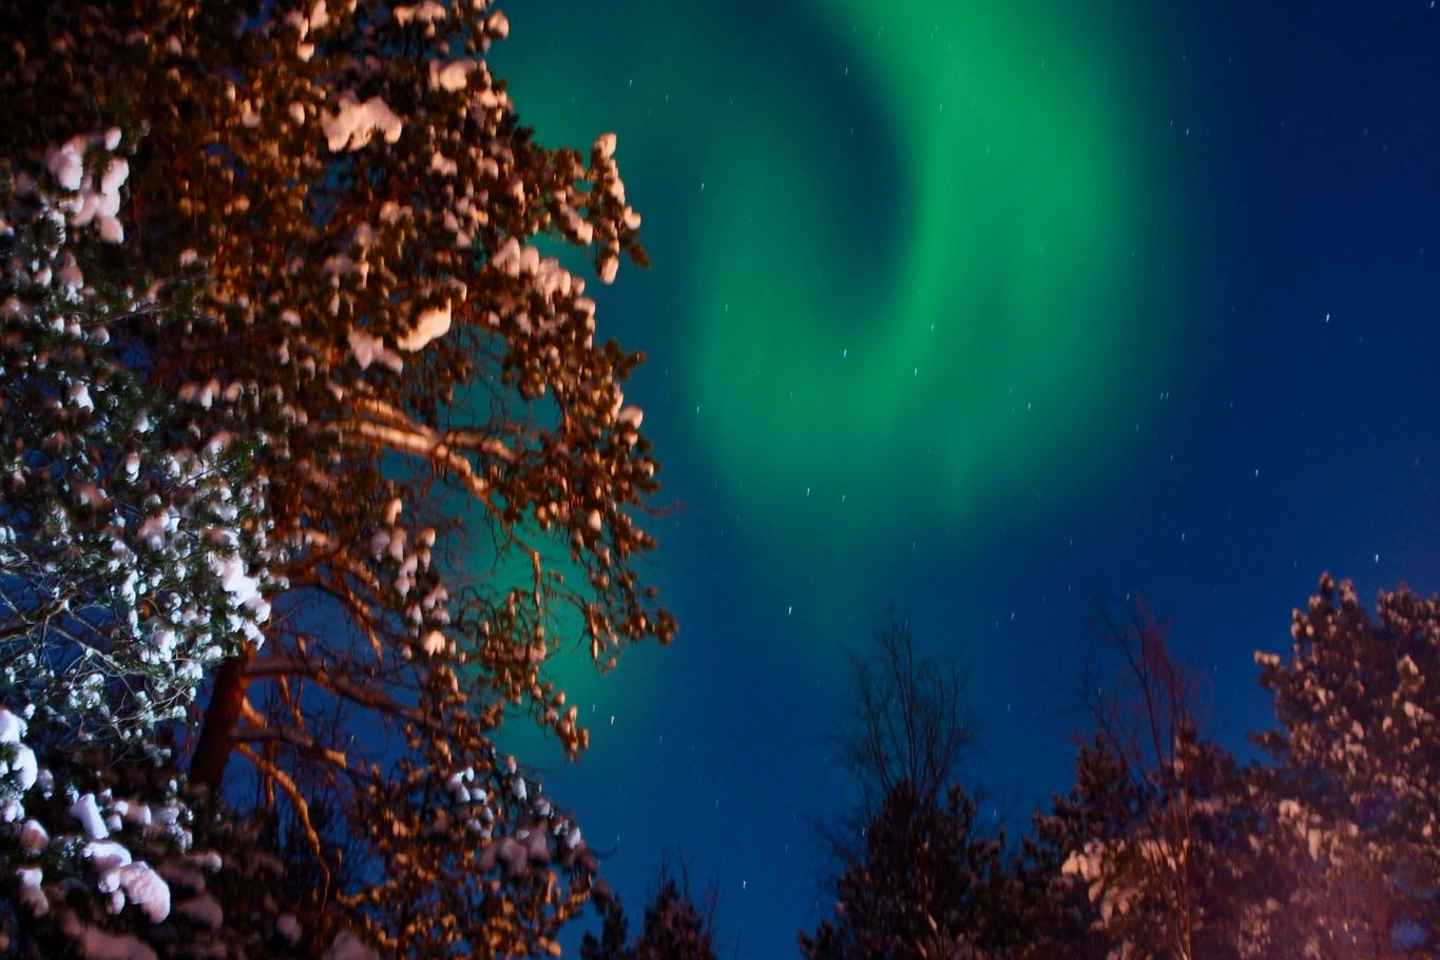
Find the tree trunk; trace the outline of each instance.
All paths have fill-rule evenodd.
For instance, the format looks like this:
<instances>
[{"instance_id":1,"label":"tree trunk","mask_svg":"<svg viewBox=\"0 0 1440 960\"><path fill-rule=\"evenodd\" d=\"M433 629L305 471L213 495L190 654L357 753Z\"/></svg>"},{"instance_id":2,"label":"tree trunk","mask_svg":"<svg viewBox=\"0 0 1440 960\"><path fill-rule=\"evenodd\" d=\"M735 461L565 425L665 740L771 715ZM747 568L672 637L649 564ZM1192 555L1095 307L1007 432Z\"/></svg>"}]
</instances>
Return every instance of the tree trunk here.
<instances>
[{"instance_id":1,"label":"tree trunk","mask_svg":"<svg viewBox=\"0 0 1440 960\"><path fill-rule=\"evenodd\" d=\"M191 762L190 782L207 786L215 795L218 791L231 750L231 734L239 718L249 680L245 672L254 655L254 646L247 644L242 652L223 661L216 674L215 686L205 712L201 730Z\"/></svg>"}]
</instances>

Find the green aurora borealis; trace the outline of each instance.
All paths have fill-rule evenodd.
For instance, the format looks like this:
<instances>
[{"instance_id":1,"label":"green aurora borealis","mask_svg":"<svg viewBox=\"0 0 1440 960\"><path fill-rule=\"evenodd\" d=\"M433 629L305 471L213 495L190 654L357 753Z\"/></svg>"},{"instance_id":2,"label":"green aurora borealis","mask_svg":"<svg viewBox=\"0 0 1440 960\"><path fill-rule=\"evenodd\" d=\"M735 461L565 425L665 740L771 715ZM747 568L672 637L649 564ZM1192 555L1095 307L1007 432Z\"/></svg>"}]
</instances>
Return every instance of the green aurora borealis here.
<instances>
[{"instance_id":1,"label":"green aurora borealis","mask_svg":"<svg viewBox=\"0 0 1440 960\"><path fill-rule=\"evenodd\" d=\"M1057 436L1083 430L1110 359L1126 346L1123 263L1134 242L1135 187L1103 104L1105 79L1098 68L1059 42L1042 46L1002 22L1007 13L942 3L875 28L871 5L853 3L837 39L855 64L828 82L853 85L853 102L873 104L872 130L834 137L782 98L771 98L774 109L746 118L755 139L771 148L723 157L724 195L705 205L696 296L698 331L689 353L709 434L729 483L747 485L747 501L778 505L803 488L873 504L886 500L944 506L928 523L964 521L1016 473L1053 475ZM908 464L909 489L893 489L897 471L873 469L876 461ZM1019 406L1032 420L1019 427L1008 413Z\"/></svg>"},{"instance_id":2,"label":"green aurora borealis","mask_svg":"<svg viewBox=\"0 0 1440 960\"><path fill-rule=\"evenodd\" d=\"M915 525L954 531L973 524L1023 477L1031 497L1067 496L1097 468L1085 442L1120 371L1160 373L1163 334L1140 314L1149 295L1130 271L1154 210L1148 157L1127 140L1126 87L1114 39L1089 18L1050 23L1011 3L914 2L878 21L874 6L857 1L802 10L722 13L705 5L627 5L550 20L544 4L515 11L517 36L496 50L497 68L515 83L522 114L550 142L584 142L600 128L620 131L620 158L657 268L640 280L633 271L618 285L608 317L625 342L674 357L680 384L670 416L694 412L697 442L757 555L822 533L842 552ZM666 317L634 337L621 313L648 312ZM685 198L680 206L646 204L656 194ZM531 16L547 24L540 42L525 27ZM549 60L556 48L579 59Z\"/></svg>"}]
</instances>

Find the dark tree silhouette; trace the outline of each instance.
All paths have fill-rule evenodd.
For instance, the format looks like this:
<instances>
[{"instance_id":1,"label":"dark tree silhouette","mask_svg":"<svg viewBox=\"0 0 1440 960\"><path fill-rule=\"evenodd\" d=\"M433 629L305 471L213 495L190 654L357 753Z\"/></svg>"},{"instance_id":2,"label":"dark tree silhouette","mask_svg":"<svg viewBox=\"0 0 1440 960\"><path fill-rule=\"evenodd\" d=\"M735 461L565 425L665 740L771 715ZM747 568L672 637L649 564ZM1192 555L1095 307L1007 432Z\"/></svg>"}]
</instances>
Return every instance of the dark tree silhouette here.
<instances>
[{"instance_id":1,"label":"dark tree silhouette","mask_svg":"<svg viewBox=\"0 0 1440 960\"><path fill-rule=\"evenodd\" d=\"M975 835L975 801L955 784L964 751L974 744L975 725L964 706L964 675L956 668L917 658L909 622L891 610L873 636L873 649L852 655L856 690L854 721L841 746L841 755L860 796L858 809L851 819L821 831L839 869L830 884L837 899L836 916L799 941L807 957L909 956L954 956L997 937L969 929L995 913L992 904L1004 879L1000 867L1003 842Z\"/></svg>"},{"instance_id":2,"label":"dark tree silhouette","mask_svg":"<svg viewBox=\"0 0 1440 960\"><path fill-rule=\"evenodd\" d=\"M965 677L957 667L916 658L913 635L908 621L891 609L873 636L873 649L852 655L856 691L854 719L842 746L842 758L861 793L863 807L873 812L902 781L921 798L937 801L958 773L963 753L974 744L977 726L965 707Z\"/></svg>"},{"instance_id":3,"label":"dark tree silhouette","mask_svg":"<svg viewBox=\"0 0 1440 960\"><path fill-rule=\"evenodd\" d=\"M965 677L959 668L916 657L913 635L908 620L891 607L873 633L870 647L850 653L855 689L854 710L850 724L840 735L837 750L858 794L856 807L836 821L816 823L821 842L834 865L831 880L865 858L864 834L893 791L903 782L928 804L942 803L945 788L957 778L964 752L975 744L976 724L965 705Z\"/></svg>"},{"instance_id":4,"label":"dark tree silhouette","mask_svg":"<svg viewBox=\"0 0 1440 960\"><path fill-rule=\"evenodd\" d=\"M1014 890L1003 864L1004 836L989 838L976 835L976 805L958 786L952 786L939 804L902 781L892 788L882 808L865 831L863 857L848 867L837 880L836 918L822 922L814 935L800 935L801 953L808 958L965 958L989 956L1015 945L1019 932L1008 920L1014 915Z\"/></svg>"},{"instance_id":5,"label":"dark tree silhouette","mask_svg":"<svg viewBox=\"0 0 1440 960\"><path fill-rule=\"evenodd\" d=\"M628 922L621 903L614 896L596 901L603 918L601 937L587 933L582 942L580 953L583 960L716 960L713 944L713 900L703 909L695 903L686 881L662 869L657 892L647 906L641 932L633 944L626 945Z\"/></svg>"}]
</instances>

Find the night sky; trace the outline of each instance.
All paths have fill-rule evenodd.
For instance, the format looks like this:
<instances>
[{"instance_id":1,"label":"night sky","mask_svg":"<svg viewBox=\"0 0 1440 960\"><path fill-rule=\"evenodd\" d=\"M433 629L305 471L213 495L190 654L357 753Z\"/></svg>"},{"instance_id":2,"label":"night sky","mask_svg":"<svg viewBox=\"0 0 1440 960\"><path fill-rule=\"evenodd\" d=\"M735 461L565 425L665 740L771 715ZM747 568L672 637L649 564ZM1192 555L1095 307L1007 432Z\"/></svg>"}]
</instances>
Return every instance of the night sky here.
<instances>
[{"instance_id":1,"label":"night sky","mask_svg":"<svg viewBox=\"0 0 1440 960\"><path fill-rule=\"evenodd\" d=\"M661 860L687 863L693 888L718 892L718 944L722 957L794 957L796 931L830 912L812 820L842 814L852 799L833 750L852 692L847 649L862 649L890 602L907 615L924 654L966 666L981 736L965 777L993 797L988 816L1015 824L1072 779L1073 735L1086 729L1080 671L1096 642L1095 605L1140 595L1171 630L1176 654L1205 680L1204 731L1236 751L1271 715L1250 657L1254 649L1288 650L1289 610L1305 601L1322 569L1356 579L1366 600L1402 581L1428 594L1440 587L1440 11L1431 0L1056 4L1014 0L738 2L519 0L508 5L513 35L490 58L544 144L581 146L610 129L654 267L627 271L598 297L600 331L649 356L628 387L663 466L657 551L645 565L682 626L674 646L630 649L614 672L598 678L579 649L555 668L592 726L593 746L577 765L512 734L541 764L546 791L578 813L637 924Z\"/></svg>"}]
</instances>

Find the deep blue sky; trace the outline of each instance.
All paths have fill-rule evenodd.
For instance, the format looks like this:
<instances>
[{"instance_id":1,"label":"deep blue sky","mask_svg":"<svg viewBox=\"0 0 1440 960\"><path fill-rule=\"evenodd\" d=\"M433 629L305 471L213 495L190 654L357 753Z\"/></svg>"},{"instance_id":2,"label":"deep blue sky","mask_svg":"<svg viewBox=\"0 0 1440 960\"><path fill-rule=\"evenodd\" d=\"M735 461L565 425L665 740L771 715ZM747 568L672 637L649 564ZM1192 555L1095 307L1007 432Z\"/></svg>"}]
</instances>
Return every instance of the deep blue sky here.
<instances>
[{"instance_id":1,"label":"deep blue sky","mask_svg":"<svg viewBox=\"0 0 1440 960\"><path fill-rule=\"evenodd\" d=\"M864 517L833 522L767 487L766 423L756 421L753 447L698 380L730 302L710 303L730 211L744 209L752 230L813 238L785 254L823 277L876 273L870 293L901 275L897 264L866 260L861 236L898 244L922 205L950 201L935 180L917 180L914 96L922 81L885 75L884 29L858 28L851 4L673 4L650 0L536 0L508 5L513 33L490 60L545 143L583 143L615 128L631 200L645 216L653 269L626 272L601 301L600 330L650 355L627 395L644 406L672 513L651 523L661 543L650 568L682 626L672 648L631 650L612 676L574 681L595 737L579 765L551 762L545 789L581 814L593 846L618 848L605 867L638 921L661 859L684 860L697 889L715 888L722 956L793 956L795 934L826 912L811 819L844 811L848 785L831 758L850 690L843 649L861 647L890 601L906 611L926 653L967 665L982 738L967 775L1020 812L1069 785L1072 735L1085 729L1078 688L1096 598L1139 594L1172 627L1175 650L1209 681L1208 732L1233 749L1270 717L1250 659L1255 648L1286 649L1290 608L1304 603L1322 569L1356 579L1365 597L1402 581L1427 593L1440 589L1440 268L1440 12L1430 0L1372 4L1240 2L1095 7L1058 16L1044 4L984 2L988 18L944 13L958 24L1003 24L993 50L1065 49L1106 82L1104 137L1123 193L1132 266L1117 276L1144 294L1100 300L1064 320L1072 335L1106 337L1060 395L1036 391L1054 408L1085 398L1086 416L1009 429L963 408L970 367L939 364L928 412L967 425L1007 478L953 510L954 492L917 465L883 421L869 424L850 456L872 495ZM774 327L745 346L757 359L736 389L785 396L764 378L787 375L766 345L793 342L793 331ZM810 323L818 338L875 323L873 299L842 300ZM729 283L740 306L764 300L773 279L741 251ZM1044 342L994 361L1020 378L1044 359ZM1017 91L986 89L995 72L977 74L975 96L1004 110ZM930 16L935 4L884 4L891 21ZM774 155L773 177L729 179ZM815 421L817 449L847 424ZM956 410L933 410L953 377ZM898 506L875 502L892 480ZM848 162L859 152L870 158L861 177Z\"/></svg>"}]
</instances>

